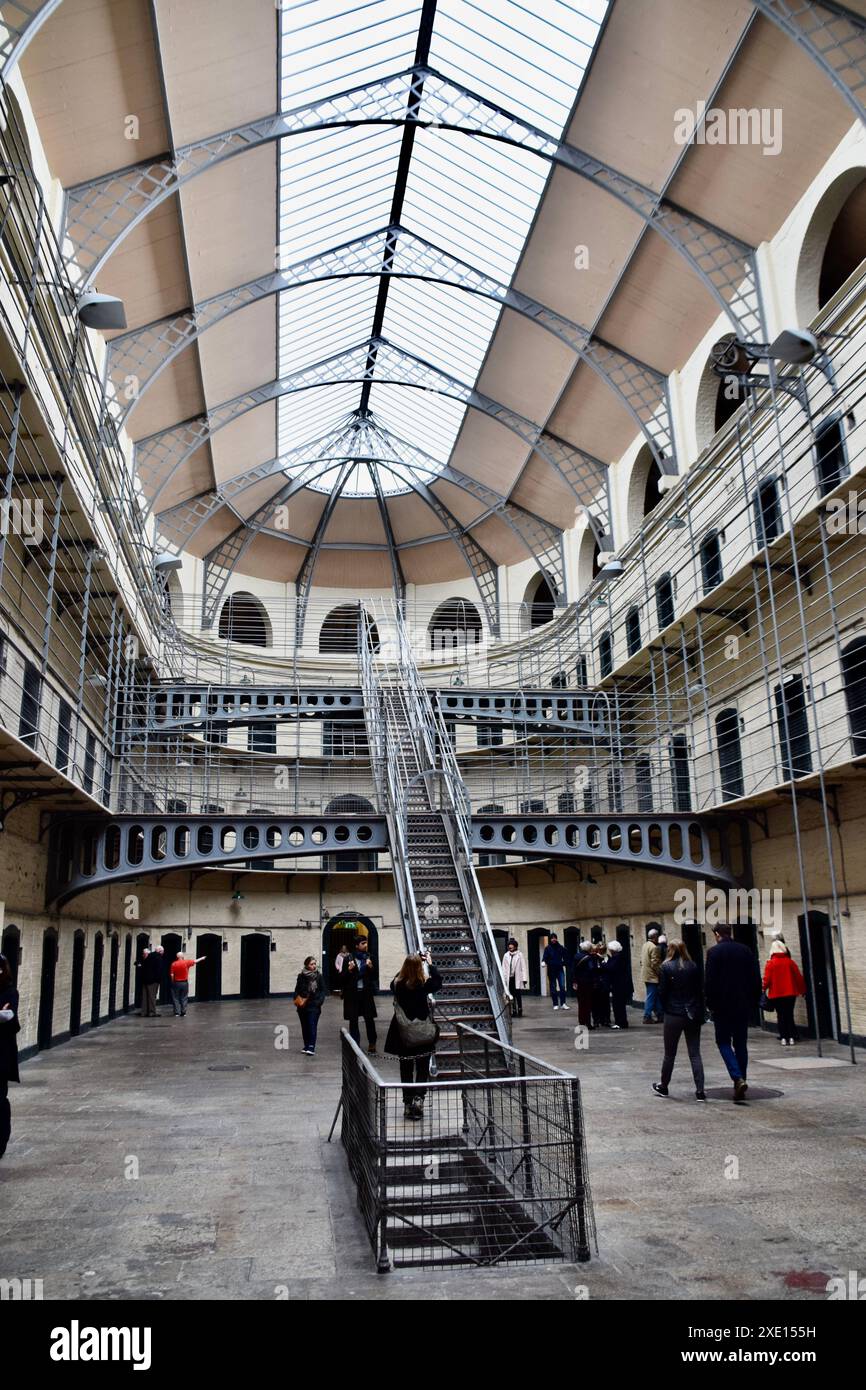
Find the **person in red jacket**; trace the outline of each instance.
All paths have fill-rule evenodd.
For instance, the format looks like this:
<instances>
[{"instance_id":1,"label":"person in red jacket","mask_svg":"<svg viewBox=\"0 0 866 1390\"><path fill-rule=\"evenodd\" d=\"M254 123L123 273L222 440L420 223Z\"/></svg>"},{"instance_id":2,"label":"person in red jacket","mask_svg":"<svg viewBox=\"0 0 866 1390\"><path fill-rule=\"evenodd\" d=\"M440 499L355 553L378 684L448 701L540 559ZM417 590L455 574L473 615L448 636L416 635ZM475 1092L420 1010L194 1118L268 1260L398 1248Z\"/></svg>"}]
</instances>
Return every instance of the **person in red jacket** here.
<instances>
[{"instance_id":1,"label":"person in red jacket","mask_svg":"<svg viewBox=\"0 0 866 1390\"><path fill-rule=\"evenodd\" d=\"M187 1004L189 989L189 971L204 960L205 956L194 959L188 959L179 954L171 964L169 970L171 985L171 993L175 1016L185 1017L187 1012Z\"/></svg>"},{"instance_id":2,"label":"person in red jacket","mask_svg":"<svg viewBox=\"0 0 866 1390\"><path fill-rule=\"evenodd\" d=\"M787 947L781 940L775 940L763 974L763 988L768 998L775 1005L780 1045L794 1045L797 1040L794 1019L794 1010L797 997L804 996L806 992L805 982L799 967L791 957Z\"/></svg>"}]
</instances>

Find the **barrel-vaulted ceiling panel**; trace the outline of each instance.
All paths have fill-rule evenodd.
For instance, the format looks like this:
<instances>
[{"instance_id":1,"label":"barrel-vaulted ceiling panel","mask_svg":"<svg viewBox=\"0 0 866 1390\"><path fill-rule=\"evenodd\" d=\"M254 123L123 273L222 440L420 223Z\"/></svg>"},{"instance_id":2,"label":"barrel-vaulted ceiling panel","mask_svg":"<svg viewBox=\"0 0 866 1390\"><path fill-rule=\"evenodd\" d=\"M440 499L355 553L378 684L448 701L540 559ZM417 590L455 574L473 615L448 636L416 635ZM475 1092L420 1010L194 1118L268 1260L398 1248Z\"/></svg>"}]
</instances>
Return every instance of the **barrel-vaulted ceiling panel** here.
<instances>
[{"instance_id":1,"label":"barrel-vaulted ceiling panel","mask_svg":"<svg viewBox=\"0 0 866 1390\"><path fill-rule=\"evenodd\" d=\"M503 316L478 382L480 390L530 419L542 419L563 386L574 363L574 352L564 342L522 316L507 310ZM527 362L532 362L532 372L527 371Z\"/></svg>"},{"instance_id":2,"label":"barrel-vaulted ceiling panel","mask_svg":"<svg viewBox=\"0 0 866 1390\"><path fill-rule=\"evenodd\" d=\"M272 114L277 108L277 79L275 61L279 5L267 0L156 0L158 33L175 144L184 145L226 129Z\"/></svg>"},{"instance_id":3,"label":"barrel-vaulted ceiling panel","mask_svg":"<svg viewBox=\"0 0 866 1390\"><path fill-rule=\"evenodd\" d=\"M276 257L275 236L277 185L275 145L265 145L218 164L185 184L181 196L187 241L190 279L196 303L274 271Z\"/></svg>"},{"instance_id":4,"label":"barrel-vaulted ceiling panel","mask_svg":"<svg viewBox=\"0 0 866 1390\"><path fill-rule=\"evenodd\" d=\"M273 402L266 402L245 413L212 435L211 444L214 477L217 484L235 478L259 464L264 463L274 457L275 406Z\"/></svg>"},{"instance_id":5,"label":"barrel-vaulted ceiling panel","mask_svg":"<svg viewBox=\"0 0 866 1390\"><path fill-rule=\"evenodd\" d=\"M161 487L157 513L277 459L269 473L196 531L190 550L202 557L248 517L256 529L273 521L266 504L295 479L310 479L289 501L287 535L258 534L242 556L244 572L291 582L312 554L314 584L350 589L389 588L400 570L410 584L466 578L466 535L504 564L527 554L498 498L567 529L581 511L579 500L544 453L544 430L608 464L632 444L638 427L613 389L560 339L500 303L496 286L510 286L662 373L681 366L719 311L703 280L636 212L592 181L514 145L445 129L455 110L437 105L433 82L416 89L421 124L400 122L411 101L403 71L424 64L534 128L552 151L562 138L694 214L754 245L772 236L850 124L850 113L826 76L747 0L618 0L548 0L538 8L513 0L163 0L62 0L25 53L22 71L51 170L68 189L84 179L106 181L89 205L91 214L122 217L122 171L245 124L326 101L360 84L392 78L391 124L332 125L263 141L190 177L117 242L96 275L97 288L122 298L131 331L196 308L204 323L202 302L317 256L332 277L265 296L206 331L157 378L128 419L134 441L209 413L215 432ZM725 107L781 109L784 135L778 155L764 154L760 145L678 144L677 113L711 100ZM219 407L243 393L291 379L294 388L220 427ZM448 464L492 491L480 497L438 476ZM466 293L442 280L477 283L474 266L493 296ZM491 119L464 95L457 120ZM517 433L492 417L502 406L517 414ZM330 493L339 492L322 535Z\"/></svg>"},{"instance_id":6,"label":"barrel-vaulted ceiling panel","mask_svg":"<svg viewBox=\"0 0 866 1390\"><path fill-rule=\"evenodd\" d=\"M159 73L159 66L148 7L142 0L64 0L25 52L20 66L51 170L65 188L164 153L169 146Z\"/></svg>"},{"instance_id":7,"label":"barrel-vaulted ceiling panel","mask_svg":"<svg viewBox=\"0 0 866 1390\"><path fill-rule=\"evenodd\" d=\"M649 187L661 191L681 149L673 141L673 112L706 97L717 81L754 7L744 0L617 0L610 10L606 32L598 48L578 106L567 133L568 141Z\"/></svg>"},{"instance_id":8,"label":"barrel-vaulted ceiling panel","mask_svg":"<svg viewBox=\"0 0 866 1390\"><path fill-rule=\"evenodd\" d=\"M767 113L760 128L756 118L749 129L761 130L761 141L731 143L722 150L718 145L695 144L671 187L671 198L755 246L772 236L780 224L780 210L792 208L851 126L851 109L809 58L768 21L758 18L744 43L739 60L724 83L715 106L723 112L745 110Z\"/></svg>"}]
</instances>

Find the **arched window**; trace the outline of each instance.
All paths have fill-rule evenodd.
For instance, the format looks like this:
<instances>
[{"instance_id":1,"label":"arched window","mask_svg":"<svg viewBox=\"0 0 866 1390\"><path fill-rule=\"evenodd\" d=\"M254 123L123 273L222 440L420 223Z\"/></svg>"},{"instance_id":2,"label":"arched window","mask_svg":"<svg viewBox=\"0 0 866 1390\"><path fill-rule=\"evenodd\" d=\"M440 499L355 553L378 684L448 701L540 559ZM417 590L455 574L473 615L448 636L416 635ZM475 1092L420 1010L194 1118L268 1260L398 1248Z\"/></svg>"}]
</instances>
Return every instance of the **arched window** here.
<instances>
[{"instance_id":1,"label":"arched window","mask_svg":"<svg viewBox=\"0 0 866 1390\"><path fill-rule=\"evenodd\" d=\"M613 651L611 632L606 631L601 634L598 644L598 655L600 678L604 678L611 674L613 667Z\"/></svg>"},{"instance_id":2,"label":"arched window","mask_svg":"<svg viewBox=\"0 0 866 1390\"><path fill-rule=\"evenodd\" d=\"M721 534L716 530L711 530L701 541L699 550L703 591L705 595L723 582L723 571L721 551Z\"/></svg>"},{"instance_id":3,"label":"arched window","mask_svg":"<svg viewBox=\"0 0 866 1390\"><path fill-rule=\"evenodd\" d=\"M866 169L858 167L846 170L835 179L822 195L812 215L802 243L797 270L796 295L798 321L806 326L856 269L862 260L866 243Z\"/></svg>"},{"instance_id":4,"label":"arched window","mask_svg":"<svg viewBox=\"0 0 866 1390\"><path fill-rule=\"evenodd\" d=\"M663 630L672 624L675 618L674 595L674 582L670 573L664 573L655 583L655 593L656 609L659 628Z\"/></svg>"},{"instance_id":5,"label":"arched window","mask_svg":"<svg viewBox=\"0 0 866 1390\"><path fill-rule=\"evenodd\" d=\"M319 654L333 654L356 655L359 647L359 615L363 611L364 626L369 647L376 654L380 649L380 641L377 627L366 612L357 605L342 605L332 610L324 620L319 637Z\"/></svg>"},{"instance_id":6,"label":"arched window","mask_svg":"<svg viewBox=\"0 0 866 1390\"><path fill-rule=\"evenodd\" d=\"M639 607L635 605L628 610L625 621L626 643L628 655L633 656L640 650L641 644L640 613Z\"/></svg>"},{"instance_id":7,"label":"arched window","mask_svg":"<svg viewBox=\"0 0 866 1390\"><path fill-rule=\"evenodd\" d=\"M654 807L652 769L650 759L645 758L636 760L635 773L637 807L638 813L648 813L653 811Z\"/></svg>"},{"instance_id":8,"label":"arched window","mask_svg":"<svg viewBox=\"0 0 866 1390\"><path fill-rule=\"evenodd\" d=\"M639 530L643 521L657 507L663 496L661 485L662 473L649 445L644 443L636 456L629 479L626 506L627 517L626 522L629 536Z\"/></svg>"},{"instance_id":9,"label":"arched window","mask_svg":"<svg viewBox=\"0 0 866 1390\"><path fill-rule=\"evenodd\" d=\"M715 718L715 726L722 795L723 800L731 800L744 795L744 784L740 732L740 720L738 712L735 708L725 708Z\"/></svg>"},{"instance_id":10,"label":"arched window","mask_svg":"<svg viewBox=\"0 0 866 1390\"><path fill-rule=\"evenodd\" d=\"M777 727L783 780L788 780L808 775L812 770L812 763L804 681L799 674L789 674L774 689Z\"/></svg>"},{"instance_id":11,"label":"arched window","mask_svg":"<svg viewBox=\"0 0 866 1390\"><path fill-rule=\"evenodd\" d=\"M543 574L537 574L530 582L526 589L523 602L526 616L526 627L531 630L543 625L552 620L556 604L557 595Z\"/></svg>"},{"instance_id":12,"label":"arched window","mask_svg":"<svg viewBox=\"0 0 866 1390\"><path fill-rule=\"evenodd\" d=\"M255 597L248 593L240 592L229 596L224 603L220 614L218 630L220 639L262 647L271 646L271 636L270 625L263 604Z\"/></svg>"},{"instance_id":13,"label":"arched window","mask_svg":"<svg viewBox=\"0 0 866 1390\"><path fill-rule=\"evenodd\" d=\"M780 505L778 479L770 478L763 481L753 497L753 509L757 540L759 548L767 546L782 533L782 514Z\"/></svg>"},{"instance_id":14,"label":"arched window","mask_svg":"<svg viewBox=\"0 0 866 1390\"><path fill-rule=\"evenodd\" d=\"M352 849L338 853L324 854L322 858L322 867L324 872L374 872L378 866L378 851ZM342 816L375 815L375 809L370 801L355 793L347 793L334 798L325 808L325 814Z\"/></svg>"},{"instance_id":15,"label":"arched window","mask_svg":"<svg viewBox=\"0 0 866 1390\"><path fill-rule=\"evenodd\" d=\"M858 757L866 754L866 637L860 636L848 643L841 653L841 665L850 727L851 731L853 756Z\"/></svg>"},{"instance_id":16,"label":"arched window","mask_svg":"<svg viewBox=\"0 0 866 1390\"><path fill-rule=\"evenodd\" d=\"M436 609L430 621L428 629L428 639L430 647L433 651L447 651L481 643L483 636L483 630L481 618L475 605L462 598L448 599Z\"/></svg>"},{"instance_id":17,"label":"arched window","mask_svg":"<svg viewBox=\"0 0 866 1390\"><path fill-rule=\"evenodd\" d=\"M688 745L686 735L674 735L670 745L670 755L673 808L675 812L687 812L691 810L691 800Z\"/></svg>"},{"instance_id":18,"label":"arched window","mask_svg":"<svg viewBox=\"0 0 866 1390\"><path fill-rule=\"evenodd\" d=\"M699 448L703 449L750 395L750 388L738 381L738 374L749 370L750 362L735 344L734 335L727 335L715 345L703 371L698 389L696 408L696 423Z\"/></svg>"},{"instance_id":19,"label":"arched window","mask_svg":"<svg viewBox=\"0 0 866 1390\"><path fill-rule=\"evenodd\" d=\"M863 260L866 247L866 180L861 180L848 196L840 209L830 230L821 264L818 292L819 309L829 302Z\"/></svg>"},{"instance_id":20,"label":"arched window","mask_svg":"<svg viewBox=\"0 0 866 1390\"><path fill-rule=\"evenodd\" d=\"M835 489L848 474L849 470L846 454L841 417L834 415L821 423L815 430L815 454L819 493L823 496Z\"/></svg>"}]
</instances>

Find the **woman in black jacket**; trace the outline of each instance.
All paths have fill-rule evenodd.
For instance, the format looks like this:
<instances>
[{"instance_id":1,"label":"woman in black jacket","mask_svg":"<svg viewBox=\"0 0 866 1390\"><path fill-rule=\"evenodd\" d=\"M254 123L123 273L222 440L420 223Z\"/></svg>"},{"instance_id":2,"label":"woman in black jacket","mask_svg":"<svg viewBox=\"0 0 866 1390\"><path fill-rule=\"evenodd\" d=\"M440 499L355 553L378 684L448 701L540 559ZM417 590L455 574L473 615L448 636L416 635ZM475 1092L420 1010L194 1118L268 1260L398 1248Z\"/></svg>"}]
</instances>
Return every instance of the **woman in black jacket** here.
<instances>
[{"instance_id":1,"label":"woman in black jacket","mask_svg":"<svg viewBox=\"0 0 866 1390\"><path fill-rule=\"evenodd\" d=\"M21 1028L18 1016L19 995L13 984L11 968L6 957L0 954L0 1159L5 1152L11 1135L11 1110L8 1098L8 1083L20 1081L16 1037Z\"/></svg>"},{"instance_id":2,"label":"woman in black jacket","mask_svg":"<svg viewBox=\"0 0 866 1390\"><path fill-rule=\"evenodd\" d=\"M325 989L323 977L318 969L316 958L311 956L305 959L303 969L297 977L295 989L295 1002L301 1026L304 1044L303 1051L306 1055L315 1055L317 1032L321 1010L325 1001ZM300 1003L301 999L307 1002Z\"/></svg>"},{"instance_id":3,"label":"woman in black jacket","mask_svg":"<svg viewBox=\"0 0 866 1390\"><path fill-rule=\"evenodd\" d=\"M699 968L692 960L683 942L674 940L668 944L667 957L660 970L659 987L659 999L664 1015L663 1037L665 1050L660 1083L653 1083L653 1089L658 1095L667 1096L680 1037L684 1033L694 1079L696 1099L706 1101L703 1065L700 1050L700 1033L705 1013L702 984Z\"/></svg>"},{"instance_id":4,"label":"woman in black jacket","mask_svg":"<svg viewBox=\"0 0 866 1390\"><path fill-rule=\"evenodd\" d=\"M400 971L391 983L395 1001L395 1014L390 1024L385 1044L386 1054L399 1058L401 1082L427 1083L429 1079L430 1061L438 1034L421 1043L414 1043L405 1037L397 1012L398 1006L408 1020L427 1021L430 1017L429 997L442 987L442 979L427 954L407 956ZM413 1089L412 1084L403 1086L404 1114L407 1119L419 1120L423 1118L424 1092ZM426 962L430 974L425 978L424 968Z\"/></svg>"}]
</instances>

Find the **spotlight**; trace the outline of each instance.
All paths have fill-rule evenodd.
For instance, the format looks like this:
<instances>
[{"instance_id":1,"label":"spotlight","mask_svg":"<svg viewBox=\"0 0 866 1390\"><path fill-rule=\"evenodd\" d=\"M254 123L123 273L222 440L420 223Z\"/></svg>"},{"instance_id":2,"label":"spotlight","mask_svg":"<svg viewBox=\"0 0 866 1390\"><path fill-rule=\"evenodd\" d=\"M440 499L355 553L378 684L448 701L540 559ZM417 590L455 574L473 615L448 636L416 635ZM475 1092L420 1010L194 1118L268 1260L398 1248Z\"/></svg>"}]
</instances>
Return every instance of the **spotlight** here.
<instances>
[{"instance_id":1,"label":"spotlight","mask_svg":"<svg viewBox=\"0 0 866 1390\"><path fill-rule=\"evenodd\" d=\"M687 523L683 518L677 515L672 515L666 519L665 523L668 529L676 531L686 529Z\"/></svg>"},{"instance_id":2,"label":"spotlight","mask_svg":"<svg viewBox=\"0 0 866 1390\"><path fill-rule=\"evenodd\" d=\"M797 329L783 330L769 347L769 354L778 360L791 365L801 365L810 362L821 350L816 336L809 331Z\"/></svg>"},{"instance_id":3,"label":"spotlight","mask_svg":"<svg viewBox=\"0 0 866 1390\"><path fill-rule=\"evenodd\" d=\"M182 569L183 562L181 558L168 552L160 552L155 557L153 564L154 569L163 574Z\"/></svg>"},{"instance_id":4,"label":"spotlight","mask_svg":"<svg viewBox=\"0 0 866 1390\"><path fill-rule=\"evenodd\" d=\"M79 298L77 306L79 320L86 327L104 331L121 330L127 327L126 317L123 302L115 296L89 291Z\"/></svg>"},{"instance_id":5,"label":"spotlight","mask_svg":"<svg viewBox=\"0 0 866 1390\"><path fill-rule=\"evenodd\" d=\"M624 568L621 560L611 557L600 567L598 577L602 582L607 583L619 578L622 574Z\"/></svg>"}]
</instances>

